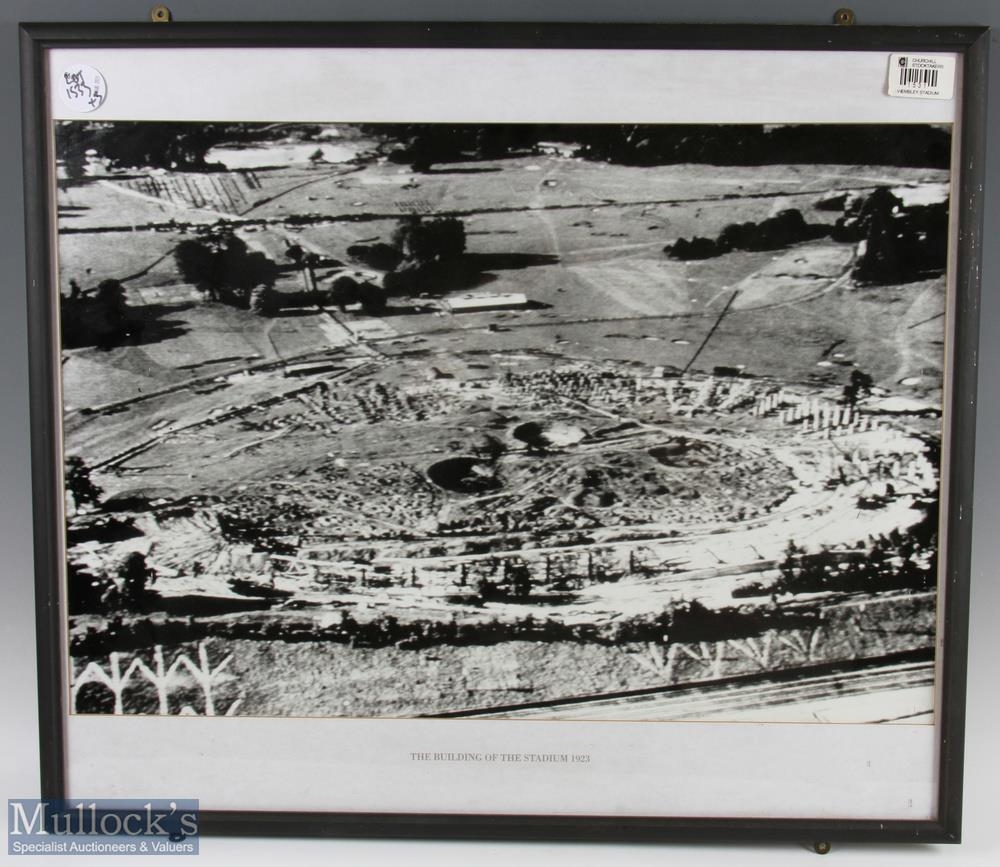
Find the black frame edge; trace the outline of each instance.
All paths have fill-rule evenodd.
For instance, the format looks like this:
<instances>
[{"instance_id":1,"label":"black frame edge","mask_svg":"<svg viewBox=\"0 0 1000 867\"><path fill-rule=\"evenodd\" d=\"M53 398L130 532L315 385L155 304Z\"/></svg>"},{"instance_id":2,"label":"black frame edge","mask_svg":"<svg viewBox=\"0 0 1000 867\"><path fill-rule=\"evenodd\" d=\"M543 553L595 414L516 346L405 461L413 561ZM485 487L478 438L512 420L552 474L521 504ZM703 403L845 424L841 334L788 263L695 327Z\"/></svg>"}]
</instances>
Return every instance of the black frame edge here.
<instances>
[{"instance_id":1,"label":"black frame edge","mask_svg":"<svg viewBox=\"0 0 1000 867\"><path fill-rule=\"evenodd\" d=\"M47 180L51 169L48 148L45 65L44 49L26 28L20 28L20 65L21 69L26 252L26 279L29 350L29 399L33 509L37 673L40 749L40 796L58 798L65 792L65 735L63 725L65 710L65 671L62 649L63 620L60 603L60 510L55 493L60 489L57 400L54 377L59 374L51 280L52 245L51 238L52 215Z\"/></svg>"},{"instance_id":2,"label":"black frame edge","mask_svg":"<svg viewBox=\"0 0 1000 867\"><path fill-rule=\"evenodd\" d=\"M939 772L939 819L949 841L961 842L961 836L970 590L979 329L986 145L986 122L989 31L985 32L970 45L964 56L961 161L961 176L958 200L960 232L956 252L957 289L954 331L955 347L952 400L950 408L950 501L948 505L943 633L947 637L943 648Z\"/></svg>"},{"instance_id":3,"label":"black frame edge","mask_svg":"<svg viewBox=\"0 0 1000 867\"><path fill-rule=\"evenodd\" d=\"M264 42L283 47L326 46L358 47L597 48L664 49L668 48L792 50L831 49L962 51L989 29L978 25L943 27L891 26L844 27L835 25L767 24L695 24L652 22L467 22L407 21L385 22L358 21L282 22L257 21L253 22L173 22L167 27L145 23L74 23L24 22L20 27L45 47L57 47L64 42L79 47L125 44L156 46L250 47Z\"/></svg>"},{"instance_id":4,"label":"black frame edge","mask_svg":"<svg viewBox=\"0 0 1000 867\"><path fill-rule=\"evenodd\" d=\"M503 815L366 813L276 813L245 811L205 811L200 814L200 831L210 836L242 836L251 834L276 838L301 837L537 841L604 843L670 843L829 841L859 843L958 843L945 826L935 821L914 821L707 818L697 817L524 815L520 814Z\"/></svg>"}]
</instances>

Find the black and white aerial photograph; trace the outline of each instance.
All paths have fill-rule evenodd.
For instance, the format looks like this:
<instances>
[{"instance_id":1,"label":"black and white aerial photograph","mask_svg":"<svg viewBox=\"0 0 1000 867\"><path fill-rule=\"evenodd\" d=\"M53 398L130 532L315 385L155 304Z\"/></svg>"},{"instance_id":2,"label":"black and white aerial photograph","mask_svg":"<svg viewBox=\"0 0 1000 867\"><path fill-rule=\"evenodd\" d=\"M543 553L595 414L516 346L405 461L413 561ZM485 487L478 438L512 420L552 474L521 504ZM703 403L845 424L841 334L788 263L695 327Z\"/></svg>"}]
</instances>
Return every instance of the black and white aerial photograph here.
<instances>
[{"instance_id":1,"label":"black and white aerial photograph","mask_svg":"<svg viewBox=\"0 0 1000 867\"><path fill-rule=\"evenodd\" d=\"M82 714L929 724L934 723L941 445L945 363L951 126L930 124L616 125L109 122L55 122L70 710Z\"/></svg>"}]
</instances>

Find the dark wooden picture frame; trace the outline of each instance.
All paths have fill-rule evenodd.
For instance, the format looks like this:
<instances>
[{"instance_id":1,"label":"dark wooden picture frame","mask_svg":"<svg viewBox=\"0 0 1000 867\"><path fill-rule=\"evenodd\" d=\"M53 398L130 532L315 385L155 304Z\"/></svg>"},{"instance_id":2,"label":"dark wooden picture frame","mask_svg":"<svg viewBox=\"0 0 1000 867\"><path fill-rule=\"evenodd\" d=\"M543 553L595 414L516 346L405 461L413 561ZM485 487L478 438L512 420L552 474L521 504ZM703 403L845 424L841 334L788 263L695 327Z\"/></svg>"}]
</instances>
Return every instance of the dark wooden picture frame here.
<instances>
[{"instance_id":1,"label":"dark wooden picture frame","mask_svg":"<svg viewBox=\"0 0 1000 867\"><path fill-rule=\"evenodd\" d=\"M945 28L529 24L216 23L155 25L25 24L21 31L33 479L36 610L42 797L66 796L67 743L65 733L68 693L62 643L66 615L61 598L63 536L59 373L58 287L53 285L56 213L51 189L56 170L51 150L47 51L56 48L310 48L439 48L705 50L955 52L960 56L963 84L960 112L962 173L951 202L958 223L958 239L951 250L956 287L948 334L953 342L952 380L945 411L949 469L944 529L948 542L939 580L946 587L938 664L942 692L937 724L939 790L937 820L710 818L648 816L499 815L376 812L354 813L204 810L201 817L202 833L232 835L553 839L585 841L788 840L959 842L961 834L962 792L976 381L988 31L978 27Z\"/></svg>"}]
</instances>

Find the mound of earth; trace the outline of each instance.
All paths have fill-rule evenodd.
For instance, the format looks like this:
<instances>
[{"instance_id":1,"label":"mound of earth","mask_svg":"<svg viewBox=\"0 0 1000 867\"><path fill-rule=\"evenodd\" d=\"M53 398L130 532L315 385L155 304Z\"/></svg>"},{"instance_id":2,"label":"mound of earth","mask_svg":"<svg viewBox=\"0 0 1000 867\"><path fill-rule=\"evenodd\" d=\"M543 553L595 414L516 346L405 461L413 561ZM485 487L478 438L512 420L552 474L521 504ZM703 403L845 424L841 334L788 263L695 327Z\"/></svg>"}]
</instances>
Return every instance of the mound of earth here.
<instances>
[{"instance_id":1,"label":"mound of earth","mask_svg":"<svg viewBox=\"0 0 1000 867\"><path fill-rule=\"evenodd\" d=\"M555 421L551 422L527 422L517 426L512 432L513 436L530 447L539 449L558 448L563 448L576 444L585 438L586 432L580 427L563 422Z\"/></svg>"}]
</instances>

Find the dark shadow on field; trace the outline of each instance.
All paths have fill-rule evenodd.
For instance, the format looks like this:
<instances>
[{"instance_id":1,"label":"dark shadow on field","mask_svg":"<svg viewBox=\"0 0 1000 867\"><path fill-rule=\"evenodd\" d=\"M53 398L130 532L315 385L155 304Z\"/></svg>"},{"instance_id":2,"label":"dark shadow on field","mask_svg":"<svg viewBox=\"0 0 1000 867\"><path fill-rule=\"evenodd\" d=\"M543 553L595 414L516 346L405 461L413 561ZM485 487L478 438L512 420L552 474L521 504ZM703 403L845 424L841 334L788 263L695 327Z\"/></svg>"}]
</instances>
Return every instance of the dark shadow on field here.
<instances>
[{"instance_id":1,"label":"dark shadow on field","mask_svg":"<svg viewBox=\"0 0 1000 867\"><path fill-rule=\"evenodd\" d=\"M167 320L164 317L192 308L194 303L170 304L151 304L129 309L125 337L113 346L138 346L152 344L182 336L190 330L185 321Z\"/></svg>"},{"instance_id":2,"label":"dark shadow on field","mask_svg":"<svg viewBox=\"0 0 1000 867\"><path fill-rule=\"evenodd\" d=\"M422 267L404 271L393 272L387 275L384 282L388 296L411 295L422 294L431 297L439 297L449 292L475 288L496 280L496 275L482 273L481 268L467 257L442 262L432 262Z\"/></svg>"},{"instance_id":3,"label":"dark shadow on field","mask_svg":"<svg viewBox=\"0 0 1000 867\"><path fill-rule=\"evenodd\" d=\"M444 280L441 284L439 295L450 291L474 289L490 284L499 279L496 274L477 271L473 266L465 270L456 270L450 273L451 279Z\"/></svg>"},{"instance_id":4,"label":"dark shadow on field","mask_svg":"<svg viewBox=\"0 0 1000 867\"><path fill-rule=\"evenodd\" d=\"M86 519L78 519L72 523L68 523L66 532L67 542L70 546L92 542L107 543L117 542L142 536L142 532L136 528L129 517L122 517L106 515L102 515Z\"/></svg>"},{"instance_id":5,"label":"dark shadow on field","mask_svg":"<svg viewBox=\"0 0 1000 867\"><path fill-rule=\"evenodd\" d=\"M517 253L466 253L463 259L471 266L481 271L514 270L560 264L560 257L551 254Z\"/></svg>"},{"instance_id":6,"label":"dark shadow on field","mask_svg":"<svg viewBox=\"0 0 1000 867\"><path fill-rule=\"evenodd\" d=\"M75 348L91 346L103 351L147 345L179 337L190 330L184 321L164 321L163 317L188 309L194 305L188 302L174 305L152 304L139 307L129 307L124 310L109 310L90 304L80 307L78 301L63 298L63 348ZM66 315L68 305L76 303L80 311L75 317Z\"/></svg>"},{"instance_id":7,"label":"dark shadow on field","mask_svg":"<svg viewBox=\"0 0 1000 867\"><path fill-rule=\"evenodd\" d=\"M397 270L386 274L383 284L388 296L412 296L420 294L437 297L453 291L467 290L485 285L498 279L494 271L515 270L557 264L561 261L558 256L549 254L511 253L466 253L453 259L432 261L422 265L415 266L405 263Z\"/></svg>"},{"instance_id":8,"label":"dark shadow on field","mask_svg":"<svg viewBox=\"0 0 1000 867\"><path fill-rule=\"evenodd\" d=\"M220 615L244 611L265 610L273 606L273 600L246 596L236 597L221 597L193 595L162 597L150 591L146 606L147 610L192 617Z\"/></svg>"}]
</instances>

